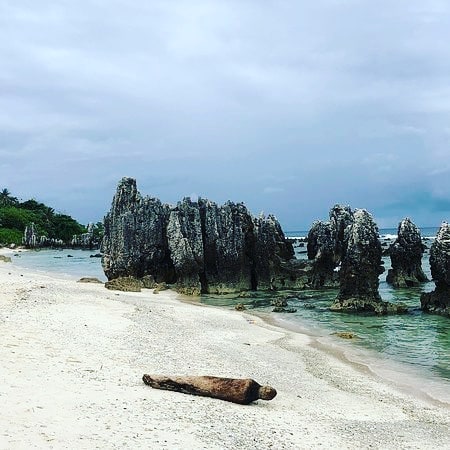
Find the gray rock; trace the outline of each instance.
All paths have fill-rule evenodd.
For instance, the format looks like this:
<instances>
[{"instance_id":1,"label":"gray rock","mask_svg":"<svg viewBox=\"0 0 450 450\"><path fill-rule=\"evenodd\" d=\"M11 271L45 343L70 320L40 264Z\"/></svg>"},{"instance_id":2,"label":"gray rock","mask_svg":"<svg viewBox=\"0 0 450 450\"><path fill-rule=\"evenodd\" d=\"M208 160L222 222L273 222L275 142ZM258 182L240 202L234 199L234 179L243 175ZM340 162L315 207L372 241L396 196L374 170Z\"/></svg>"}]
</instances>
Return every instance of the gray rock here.
<instances>
[{"instance_id":1,"label":"gray rock","mask_svg":"<svg viewBox=\"0 0 450 450\"><path fill-rule=\"evenodd\" d=\"M200 276L204 271L204 256L201 221L198 203L193 203L189 198L185 198L182 202L178 203L177 207L170 211L167 227L167 238L170 257L177 275L177 283L180 289L190 291L191 294L195 293L200 294L202 289L201 285Z\"/></svg>"},{"instance_id":2,"label":"gray rock","mask_svg":"<svg viewBox=\"0 0 450 450\"><path fill-rule=\"evenodd\" d=\"M87 232L80 235L74 235L72 239L70 244L72 248L87 249L91 250L99 248L100 244L94 235L94 223L89 223L87 227Z\"/></svg>"},{"instance_id":3,"label":"gray rock","mask_svg":"<svg viewBox=\"0 0 450 450\"><path fill-rule=\"evenodd\" d=\"M30 225L26 227L24 231L24 235L22 240L23 244L26 248L35 248L38 246L39 238L37 233L36 228L34 223L31 223Z\"/></svg>"},{"instance_id":4,"label":"gray rock","mask_svg":"<svg viewBox=\"0 0 450 450\"><path fill-rule=\"evenodd\" d=\"M336 204L330 211L329 216L335 244L334 255L336 265L338 265L344 256L347 247L346 238L346 230L354 223L354 214L348 205L345 206Z\"/></svg>"},{"instance_id":5,"label":"gray rock","mask_svg":"<svg viewBox=\"0 0 450 450\"><path fill-rule=\"evenodd\" d=\"M378 278L381 271L381 245L378 238L378 229L371 215L365 210L355 210L354 217L354 222L347 230L345 238L347 244L344 257L341 262L340 273L340 286L339 299L347 299L352 298L367 299L373 301L382 301L378 291Z\"/></svg>"},{"instance_id":6,"label":"gray rock","mask_svg":"<svg viewBox=\"0 0 450 450\"><path fill-rule=\"evenodd\" d=\"M293 308L276 307L272 309L272 312L279 313L293 313L297 312L297 309Z\"/></svg>"},{"instance_id":7,"label":"gray rock","mask_svg":"<svg viewBox=\"0 0 450 450\"><path fill-rule=\"evenodd\" d=\"M281 298L275 298L277 299L272 299L270 302L271 306L274 306L280 308L288 306L288 302L287 299Z\"/></svg>"},{"instance_id":8,"label":"gray rock","mask_svg":"<svg viewBox=\"0 0 450 450\"><path fill-rule=\"evenodd\" d=\"M421 294L421 307L425 312L441 314L450 317L450 227L447 222L443 222L438 232L435 240L430 249L430 258L431 274L436 286L435 291L428 293Z\"/></svg>"},{"instance_id":9,"label":"gray rock","mask_svg":"<svg viewBox=\"0 0 450 450\"><path fill-rule=\"evenodd\" d=\"M155 282L174 284L179 291L187 294L212 293L229 293L250 290L278 289L285 287L304 286L307 268L290 261L294 254L292 244L286 239L279 223L274 216L254 218L243 204L228 202L221 206L205 199L194 202L187 198L173 207L162 203L157 199L142 196L138 193L135 179L125 178L120 181L109 212L104 220L105 230L102 246L103 253L102 264L109 281L119 277L149 278Z\"/></svg>"},{"instance_id":10,"label":"gray rock","mask_svg":"<svg viewBox=\"0 0 450 450\"><path fill-rule=\"evenodd\" d=\"M315 221L308 234L308 243L307 245L308 259L312 261L312 268L310 284L312 288L317 289L326 286L336 286L338 281L337 275L334 271L336 264L335 248L336 248L335 234L332 226L330 222Z\"/></svg>"},{"instance_id":11,"label":"gray rock","mask_svg":"<svg viewBox=\"0 0 450 450\"><path fill-rule=\"evenodd\" d=\"M98 278L92 277L83 277L78 280L79 283L87 283L100 284L104 284Z\"/></svg>"},{"instance_id":12,"label":"gray rock","mask_svg":"<svg viewBox=\"0 0 450 450\"><path fill-rule=\"evenodd\" d=\"M395 304L381 300L375 300L356 298L349 298L345 299L337 299L334 304L330 308L330 310L336 312L361 313L372 313L377 315L398 314L406 313L408 310L407 305L401 303Z\"/></svg>"},{"instance_id":13,"label":"gray rock","mask_svg":"<svg viewBox=\"0 0 450 450\"><path fill-rule=\"evenodd\" d=\"M258 289L258 284L265 281L257 278L256 269L255 252L256 240L254 220L245 206L241 203L226 202L221 208L213 202L202 199L199 204L202 221L202 227L204 254L204 272L202 276L204 292L223 294L224 293Z\"/></svg>"},{"instance_id":14,"label":"gray rock","mask_svg":"<svg viewBox=\"0 0 450 450\"><path fill-rule=\"evenodd\" d=\"M317 289L323 287L337 287L339 283L339 278L336 269L343 257L346 248L345 231L354 221L352 209L348 206L336 205L330 210L329 217L329 222L324 222L318 221L314 223L308 235L308 242L307 247L308 255L308 259L312 261L312 274L310 282L311 286Z\"/></svg>"},{"instance_id":15,"label":"gray rock","mask_svg":"<svg viewBox=\"0 0 450 450\"><path fill-rule=\"evenodd\" d=\"M378 291L378 277L383 271L381 256L382 252L381 245L378 238L378 229L371 215L365 210L355 210L353 217L354 221L352 225L346 228L344 239L346 243L339 272L340 282L339 294L331 308L334 311L361 312L369 312L379 314L398 313L406 311L405 305L397 305L382 301Z\"/></svg>"},{"instance_id":16,"label":"gray rock","mask_svg":"<svg viewBox=\"0 0 450 450\"><path fill-rule=\"evenodd\" d=\"M172 283L176 281L174 264L170 257L166 233L170 212L168 205L164 205L157 199L149 197L142 198L137 190L136 181L130 178L123 178L120 182L113 200L111 209L104 219L104 236L102 244L103 255L102 264L105 274L109 280L117 278L131 276L139 279L149 274L155 282L167 282Z\"/></svg>"},{"instance_id":17,"label":"gray rock","mask_svg":"<svg viewBox=\"0 0 450 450\"><path fill-rule=\"evenodd\" d=\"M390 247L389 252L392 263L392 269L389 270L386 281L396 287L405 287L416 286L423 282L428 281L422 269L421 262L425 247L422 241L420 231L416 226L408 217L400 222L398 229L398 237Z\"/></svg>"},{"instance_id":18,"label":"gray rock","mask_svg":"<svg viewBox=\"0 0 450 450\"><path fill-rule=\"evenodd\" d=\"M279 223L273 215L270 215L266 218L262 216L257 219L253 219L254 229L254 236L251 236L248 244L250 253L254 255L252 259L252 275L256 281L257 288L261 290L274 290L292 288L300 288L304 287L305 279L303 269L295 263L294 254L294 250L290 242L286 238Z\"/></svg>"},{"instance_id":19,"label":"gray rock","mask_svg":"<svg viewBox=\"0 0 450 450\"><path fill-rule=\"evenodd\" d=\"M45 247L50 247L55 248L64 247L64 242L61 240L52 238L52 239L45 236L39 236L34 223L32 223L26 227L24 231L24 235L22 239L23 245L27 248L32 248L30 249Z\"/></svg>"},{"instance_id":20,"label":"gray rock","mask_svg":"<svg viewBox=\"0 0 450 450\"><path fill-rule=\"evenodd\" d=\"M105 282L105 287L110 290L113 290L129 292L141 292L141 290L144 286L141 281L133 277L118 277L118 278Z\"/></svg>"}]
</instances>

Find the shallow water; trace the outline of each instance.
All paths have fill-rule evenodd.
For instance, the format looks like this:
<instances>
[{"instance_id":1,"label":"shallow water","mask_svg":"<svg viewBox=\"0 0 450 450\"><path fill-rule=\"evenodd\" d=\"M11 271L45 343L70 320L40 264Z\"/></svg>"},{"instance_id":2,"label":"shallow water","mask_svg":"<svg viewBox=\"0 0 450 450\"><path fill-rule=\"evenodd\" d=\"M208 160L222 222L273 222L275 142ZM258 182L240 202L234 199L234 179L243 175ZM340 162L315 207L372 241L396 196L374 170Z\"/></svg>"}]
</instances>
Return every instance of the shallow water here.
<instances>
[{"instance_id":1,"label":"shallow water","mask_svg":"<svg viewBox=\"0 0 450 450\"><path fill-rule=\"evenodd\" d=\"M13 264L28 269L45 272L53 272L68 278L96 277L102 281L107 281L102 269L100 258L90 256L95 255L98 251L76 250L71 250L67 249L61 250L46 250L37 250L18 252L12 255L12 260Z\"/></svg>"}]
</instances>

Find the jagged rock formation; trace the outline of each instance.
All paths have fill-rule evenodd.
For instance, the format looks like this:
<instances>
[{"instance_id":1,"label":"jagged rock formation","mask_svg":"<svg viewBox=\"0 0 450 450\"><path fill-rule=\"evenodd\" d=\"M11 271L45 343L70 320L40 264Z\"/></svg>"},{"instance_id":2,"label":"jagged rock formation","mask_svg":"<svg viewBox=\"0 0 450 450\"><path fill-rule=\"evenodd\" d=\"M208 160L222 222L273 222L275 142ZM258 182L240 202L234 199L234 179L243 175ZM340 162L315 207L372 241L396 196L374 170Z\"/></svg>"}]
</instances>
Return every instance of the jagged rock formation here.
<instances>
[{"instance_id":1,"label":"jagged rock formation","mask_svg":"<svg viewBox=\"0 0 450 450\"><path fill-rule=\"evenodd\" d=\"M316 288L337 286L338 280L337 274L334 270L336 266L335 255L335 237L332 226L329 222L315 221L308 234L307 251L308 259L312 261L311 279L310 281L311 287Z\"/></svg>"},{"instance_id":2,"label":"jagged rock formation","mask_svg":"<svg viewBox=\"0 0 450 450\"><path fill-rule=\"evenodd\" d=\"M102 244L103 255L102 265L108 279L131 276L135 278L141 278L150 273L156 282L163 282L174 283L176 279L175 268L170 256L166 231L170 212L169 205L164 205L157 199L148 197L142 198L138 192L135 180L128 178L123 178L120 182L114 197L111 210L104 219L104 238Z\"/></svg>"},{"instance_id":3,"label":"jagged rock formation","mask_svg":"<svg viewBox=\"0 0 450 450\"><path fill-rule=\"evenodd\" d=\"M389 253L392 263L392 269L389 270L386 281L396 287L407 287L416 286L423 282L428 281L422 269L421 262L425 247L422 242L420 231L416 226L408 217L400 222L398 229L398 236L389 249Z\"/></svg>"},{"instance_id":4,"label":"jagged rock formation","mask_svg":"<svg viewBox=\"0 0 450 450\"><path fill-rule=\"evenodd\" d=\"M421 304L423 311L445 315L450 317L450 227L447 222L443 222L438 232L435 240L431 246L430 253L430 258L431 274L436 286L435 291L428 293L421 294Z\"/></svg>"},{"instance_id":5,"label":"jagged rock formation","mask_svg":"<svg viewBox=\"0 0 450 450\"><path fill-rule=\"evenodd\" d=\"M74 235L71 241L71 247L73 248L90 249L88 250L98 249L100 244L96 238L94 234L94 223L89 223L87 227L87 232L79 235Z\"/></svg>"},{"instance_id":6,"label":"jagged rock formation","mask_svg":"<svg viewBox=\"0 0 450 450\"><path fill-rule=\"evenodd\" d=\"M24 235L22 241L25 247L30 248L36 248L39 240L34 223L31 223L30 225L25 228Z\"/></svg>"},{"instance_id":7,"label":"jagged rock formation","mask_svg":"<svg viewBox=\"0 0 450 450\"><path fill-rule=\"evenodd\" d=\"M382 314L405 311L404 305L395 305L382 301L378 291L378 277L383 271L381 256L382 252L381 245L378 238L378 229L370 214L365 210L356 210L353 215L353 224L346 228L344 240L346 244L339 271L340 283L340 290L338 296L330 309L334 311L367 312Z\"/></svg>"},{"instance_id":8,"label":"jagged rock formation","mask_svg":"<svg viewBox=\"0 0 450 450\"><path fill-rule=\"evenodd\" d=\"M102 247L104 254L102 262L105 273L109 280L130 276L140 279L146 276L155 282L164 282L176 285L179 291L187 294L236 292L248 290L303 287L307 281L305 265L290 262L294 255L292 246L285 237L278 222L273 216L254 218L243 204L227 202L223 207L204 199L194 202L187 198L173 207L161 203L158 199L142 196L138 193L135 179L125 178L120 181L113 200L111 210L105 218L105 232Z\"/></svg>"},{"instance_id":9,"label":"jagged rock formation","mask_svg":"<svg viewBox=\"0 0 450 450\"><path fill-rule=\"evenodd\" d=\"M333 235L335 244L334 255L335 264L338 265L342 259L345 253L347 245L345 232L347 228L353 224L354 220L354 214L349 206L337 205L336 205L331 209L329 214L331 227L333 231Z\"/></svg>"},{"instance_id":10,"label":"jagged rock formation","mask_svg":"<svg viewBox=\"0 0 450 450\"><path fill-rule=\"evenodd\" d=\"M329 211L330 222L325 222L319 221L315 222L308 234L308 242L307 247L308 259L312 261L311 279L310 283L312 288L331 287L337 287L339 282L338 273L334 270L339 264L345 252L346 245L345 238L345 229L353 223L353 214L349 206L336 205Z\"/></svg>"},{"instance_id":11,"label":"jagged rock formation","mask_svg":"<svg viewBox=\"0 0 450 450\"><path fill-rule=\"evenodd\" d=\"M22 241L24 246L31 249L43 247L64 247L64 242L59 239L51 239L45 236L39 236L34 223L32 223L24 229L24 235Z\"/></svg>"}]
</instances>

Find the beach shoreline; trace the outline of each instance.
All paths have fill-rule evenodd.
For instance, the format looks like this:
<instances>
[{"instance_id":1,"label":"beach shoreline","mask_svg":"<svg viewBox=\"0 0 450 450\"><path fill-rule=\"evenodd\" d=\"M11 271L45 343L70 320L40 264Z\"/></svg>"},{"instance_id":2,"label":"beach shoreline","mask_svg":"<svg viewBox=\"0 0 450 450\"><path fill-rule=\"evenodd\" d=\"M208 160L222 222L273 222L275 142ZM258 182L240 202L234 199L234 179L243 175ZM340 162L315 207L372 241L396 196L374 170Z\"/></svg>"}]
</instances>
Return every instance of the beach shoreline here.
<instances>
[{"instance_id":1,"label":"beach shoreline","mask_svg":"<svg viewBox=\"0 0 450 450\"><path fill-rule=\"evenodd\" d=\"M424 370L405 363L384 357L374 350L367 348L356 347L352 341L334 336L327 328L321 328L319 333L317 326L313 331L295 321L286 320L282 317L274 317L267 314L257 314L270 324L298 333L306 334L312 338L311 346L351 365L357 370L370 375L384 383L390 384L397 389L431 403L450 409L450 383L445 379L439 378ZM430 376L433 381L434 389L430 385Z\"/></svg>"},{"instance_id":2,"label":"beach shoreline","mask_svg":"<svg viewBox=\"0 0 450 450\"><path fill-rule=\"evenodd\" d=\"M101 285L85 284L0 263L0 322L2 362L0 398L4 407L0 417L0 448L15 448L96 448L314 448L448 448L449 408L400 390L315 346L311 336L275 326L254 315L212 307L201 307L183 301L172 291L132 293L109 291ZM169 375L210 375L243 378L252 377L261 384L270 384L278 390L278 396L270 402L259 401L248 407L215 400L150 389L141 382L142 373Z\"/></svg>"}]
</instances>

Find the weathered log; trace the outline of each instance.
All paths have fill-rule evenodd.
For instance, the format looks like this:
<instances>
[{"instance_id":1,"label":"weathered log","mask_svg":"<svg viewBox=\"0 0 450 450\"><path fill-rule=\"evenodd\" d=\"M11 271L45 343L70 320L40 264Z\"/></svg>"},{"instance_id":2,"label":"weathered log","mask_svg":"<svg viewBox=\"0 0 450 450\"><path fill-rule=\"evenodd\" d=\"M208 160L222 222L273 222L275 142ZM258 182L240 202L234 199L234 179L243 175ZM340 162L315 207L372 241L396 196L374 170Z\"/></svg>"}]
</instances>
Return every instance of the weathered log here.
<instances>
[{"instance_id":1,"label":"weathered log","mask_svg":"<svg viewBox=\"0 0 450 450\"><path fill-rule=\"evenodd\" d=\"M262 386L252 379L237 379L208 376L170 377L144 374L143 379L144 383L156 389L168 390L188 394L215 398L240 404L248 404L258 399L269 400L273 399L277 393L275 389L269 386Z\"/></svg>"}]
</instances>

